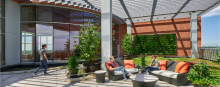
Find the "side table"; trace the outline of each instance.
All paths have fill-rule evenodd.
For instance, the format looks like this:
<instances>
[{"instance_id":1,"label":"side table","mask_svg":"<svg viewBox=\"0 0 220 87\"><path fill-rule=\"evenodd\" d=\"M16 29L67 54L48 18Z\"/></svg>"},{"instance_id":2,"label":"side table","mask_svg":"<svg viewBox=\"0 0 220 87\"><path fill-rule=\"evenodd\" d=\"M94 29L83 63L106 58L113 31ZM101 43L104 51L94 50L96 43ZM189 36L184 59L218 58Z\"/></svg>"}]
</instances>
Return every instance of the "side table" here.
<instances>
[{"instance_id":1,"label":"side table","mask_svg":"<svg viewBox=\"0 0 220 87\"><path fill-rule=\"evenodd\" d=\"M105 79L106 71L100 70L102 71L96 71L94 72L96 77L96 82L99 83L104 83L105 81Z\"/></svg>"}]
</instances>

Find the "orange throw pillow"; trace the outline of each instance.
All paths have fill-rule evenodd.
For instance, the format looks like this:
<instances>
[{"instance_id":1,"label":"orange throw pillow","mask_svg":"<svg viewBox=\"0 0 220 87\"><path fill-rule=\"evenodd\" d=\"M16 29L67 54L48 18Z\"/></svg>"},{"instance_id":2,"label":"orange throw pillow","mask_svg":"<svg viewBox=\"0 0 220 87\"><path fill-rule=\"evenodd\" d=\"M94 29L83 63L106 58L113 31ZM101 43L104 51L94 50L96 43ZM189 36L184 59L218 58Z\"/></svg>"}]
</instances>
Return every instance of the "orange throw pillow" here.
<instances>
[{"instance_id":1,"label":"orange throw pillow","mask_svg":"<svg viewBox=\"0 0 220 87\"><path fill-rule=\"evenodd\" d=\"M177 64L175 70L176 73L183 73L187 72L190 65L190 63L186 62L177 62Z\"/></svg>"},{"instance_id":2,"label":"orange throw pillow","mask_svg":"<svg viewBox=\"0 0 220 87\"><path fill-rule=\"evenodd\" d=\"M130 68L134 68L134 60L124 60L124 67L125 69Z\"/></svg>"},{"instance_id":3,"label":"orange throw pillow","mask_svg":"<svg viewBox=\"0 0 220 87\"><path fill-rule=\"evenodd\" d=\"M109 64L111 62L105 62L106 67L110 70L111 70Z\"/></svg>"},{"instance_id":4,"label":"orange throw pillow","mask_svg":"<svg viewBox=\"0 0 220 87\"><path fill-rule=\"evenodd\" d=\"M159 60L158 63L159 61L160 70L166 70L167 60Z\"/></svg>"}]
</instances>

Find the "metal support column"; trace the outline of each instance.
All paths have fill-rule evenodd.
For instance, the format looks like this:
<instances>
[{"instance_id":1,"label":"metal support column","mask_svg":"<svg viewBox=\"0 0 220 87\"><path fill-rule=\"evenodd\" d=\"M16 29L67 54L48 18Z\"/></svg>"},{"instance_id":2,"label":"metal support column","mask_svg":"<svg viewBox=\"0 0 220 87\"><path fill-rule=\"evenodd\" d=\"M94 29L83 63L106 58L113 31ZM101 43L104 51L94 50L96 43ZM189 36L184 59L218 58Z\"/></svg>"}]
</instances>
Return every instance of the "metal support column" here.
<instances>
[{"instance_id":1,"label":"metal support column","mask_svg":"<svg viewBox=\"0 0 220 87\"><path fill-rule=\"evenodd\" d=\"M195 12L191 12L190 15L190 26L191 24L190 28L191 26L191 32L190 30L191 35L190 33L191 37L191 58L197 58L197 13Z\"/></svg>"},{"instance_id":2,"label":"metal support column","mask_svg":"<svg viewBox=\"0 0 220 87\"><path fill-rule=\"evenodd\" d=\"M110 56L112 56L112 0L102 0L101 3L101 30L102 28L101 33L101 53L102 65L102 69L106 70L105 66L105 62L109 61Z\"/></svg>"}]
</instances>

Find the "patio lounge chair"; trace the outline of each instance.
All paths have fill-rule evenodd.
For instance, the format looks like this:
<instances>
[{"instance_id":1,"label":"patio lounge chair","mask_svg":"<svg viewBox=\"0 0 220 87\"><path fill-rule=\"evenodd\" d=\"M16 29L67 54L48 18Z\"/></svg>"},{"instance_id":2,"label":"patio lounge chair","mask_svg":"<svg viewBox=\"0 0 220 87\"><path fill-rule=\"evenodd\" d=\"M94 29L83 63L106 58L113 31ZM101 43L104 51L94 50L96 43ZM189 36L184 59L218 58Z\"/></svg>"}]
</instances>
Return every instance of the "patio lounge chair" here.
<instances>
[{"instance_id":1,"label":"patio lounge chair","mask_svg":"<svg viewBox=\"0 0 220 87\"><path fill-rule=\"evenodd\" d=\"M187 73L190 71L191 67L189 62L188 64L190 65L184 64L182 65L178 65L178 63L178 62L167 61L166 66L164 63L163 65L159 62L160 63L160 67L161 67L165 66L166 68L166 70L158 70L152 71L152 74L157 77L160 78L158 79L166 82L167 82L171 84L173 84L177 86L181 86L186 85L188 84L187 75ZM182 69L188 70L185 72L183 72L181 73L182 72L176 73L181 70ZM187 68L188 67L182 68L187 65L189 67ZM178 68L179 66L181 68ZM179 69L177 70L174 69ZM185 63L187 63L186 61ZM177 68L177 64L178 66Z\"/></svg>"},{"instance_id":2,"label":"patio lounge chair","mask_svg":"<svg viewBox=\"0 0 220 87\"><path fill-rule=\"evenodd\" d=\"M107 71L108 75L108 79L113 81L117 81L118 80L123 79L123 75L122 71L114 71L107 68L107 66L106 66ZM115 63L117 67L124 66L126 70L127 71L132 74L137 74L139 72L139 68L140 68L137 64L136 66L133 62L134 66L134 68L128 68L126 69L124 62L124 60L115 60ZM108 64L109 62L105 62L105 65L109 65ZM128 78L127 74L126 77Z\"/></svg>"}]
</instances>

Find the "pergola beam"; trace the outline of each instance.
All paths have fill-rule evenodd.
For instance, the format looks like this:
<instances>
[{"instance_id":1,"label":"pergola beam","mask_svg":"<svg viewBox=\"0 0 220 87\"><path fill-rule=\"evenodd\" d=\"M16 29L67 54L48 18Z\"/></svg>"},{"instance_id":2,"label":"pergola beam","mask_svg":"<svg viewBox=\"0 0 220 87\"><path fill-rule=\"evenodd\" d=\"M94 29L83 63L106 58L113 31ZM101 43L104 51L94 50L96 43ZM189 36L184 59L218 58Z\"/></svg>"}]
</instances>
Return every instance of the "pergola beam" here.
<instances>
[{"instance_id":1,"label":"pergola beam","mask_svg":"<svg viewBox=\"0 0 220 87\"><path fill-rule=\"evenodd\" d=\"M219 1L215 3L211 6L206 9L202 12L197 15L197 16L201 16L206 13L210 11L220 5L220 0Z\"/></svg>"},{"instance_id":2,"label":"pergola beam","mask_svg":"<svg viewBox=\"0 0 220 87\"><path fill-rule=\"evenodd\" d=\"M192 0L187 0L183 5L178 11L172 18L173 20L177 15L178 13L182 11L182 9Z\"/></svg>"},{"instance_id":3,"label":"pergola beam","mask_svg":"<svg viewBox=\"0 0 220 87\"><path fill-rule=\"evenodd\" d=\"M149 20L153 21L153 18L155 11L157 3L157 0L154 0L152 10L151 15L151 19Z\"/></svg>"},{"instance_id":4,"label":"pergola beam","mask_svg":"<svg viewBox=\"0 0 220 87\"><path fill-rule=\"evenodd\" d=\"M130 34L131 34L131 23L133 23L133 21L134 20L130 19L127 21L126 20L127 26L127 33ZM131 18L131 17L125 5L123 0L120 0L120 4L121 4L125 12L128 17Z\"/></svg>"},{"instance_id":5,"label":"pergola beam","mask_svg":"<svg viewBox=\"0 0 220 87\"><path fill-rule=\"evenodd\" d=\"M123 19L127 19L138 18L149 17L153 16L151 15L147 16L143 16L137 17L125 18ZM160 16L164 15L177 14L175 13L167 13L169 14L165 14L153 15L154 16ZM188 13L193 11L188 11L186 12L178 12L181 13ZM203 10L197 10L194 12L199 11L205 11Z\"/></svg>"}]
</instances>

